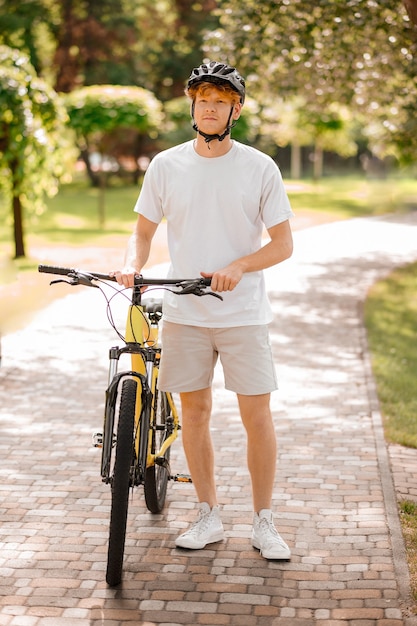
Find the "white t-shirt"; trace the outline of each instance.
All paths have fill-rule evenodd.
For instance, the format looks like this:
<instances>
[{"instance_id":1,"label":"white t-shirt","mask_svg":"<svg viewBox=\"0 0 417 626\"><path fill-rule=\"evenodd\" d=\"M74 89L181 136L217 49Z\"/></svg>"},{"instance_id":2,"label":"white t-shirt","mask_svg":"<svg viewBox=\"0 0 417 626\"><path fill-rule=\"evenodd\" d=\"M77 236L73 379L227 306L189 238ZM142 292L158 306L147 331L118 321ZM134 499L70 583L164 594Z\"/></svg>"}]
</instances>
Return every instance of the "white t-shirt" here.
<instances>
[{"instance_id":1,"label":"white t-shirt","mask_svg":"<svg viewBox=\"0 0 417 626\"><path fill-rule=\"evenodd\" d=\"M270 157L255 149L235 141L226 156L211 158L202 157L196 153L192 140L159 153L151 162L144 178L143 186L134 210L157 224L165 217L167 222L167 234L171 265L168 278L198 278L201 271L210 273L222 268L239 258L257 251L261 246L263 229L277 225L293 215L278 167ZM269 323L272 319L271 308L267 297L262 270L245 274L232 292L222 292L223 302L211 296L198 297L191 295L177 296L165 291L164 302L164 319L175 323L216 328L261 324Z\"/></svg>"}]
</instances>

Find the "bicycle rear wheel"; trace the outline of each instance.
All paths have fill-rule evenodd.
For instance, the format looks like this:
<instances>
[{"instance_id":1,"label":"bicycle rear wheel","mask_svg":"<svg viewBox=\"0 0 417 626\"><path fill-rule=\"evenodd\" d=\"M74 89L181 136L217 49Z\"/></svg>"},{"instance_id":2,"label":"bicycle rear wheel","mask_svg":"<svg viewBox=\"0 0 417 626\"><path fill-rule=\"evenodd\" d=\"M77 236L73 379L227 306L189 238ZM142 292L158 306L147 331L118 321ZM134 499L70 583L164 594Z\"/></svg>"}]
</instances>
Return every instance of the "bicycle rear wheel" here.
<instances>
[{"instance_id":1,"label":"bicycle rear wheel","mask_svg":"<svg viewBox=\"0 0 417 626\"><path fill-rule=\"evenodd\" d=\"M112 499L110 519L106 581L110 586L115 586L121 583L126 532L129 492L131 484L132 468L135 462L134 443L134 434L135 412L137 389L137 381L128 379L123 382L119 409L115 458L111 483L111 493Z\"/></svg>"},{"instance_id":2,"label":"bicycle rear wheel","mask_svg":"<svg viewBox=\"0 0 417 626\"><path fill-rule=\"evenodd\" d=\"M163 509L166 497L167 485L170 473L169 461L170 457L170 448L168 448L163 457L159 459L159 462L147 468L145 473L144 488L145 500L148 510L153 513L158 513ZM155 453L160 447L172 430L173 419L171 409L166 392L156 390L154 417L154 422L151 426L151 452Z\"/></svg>"}]
</instances>

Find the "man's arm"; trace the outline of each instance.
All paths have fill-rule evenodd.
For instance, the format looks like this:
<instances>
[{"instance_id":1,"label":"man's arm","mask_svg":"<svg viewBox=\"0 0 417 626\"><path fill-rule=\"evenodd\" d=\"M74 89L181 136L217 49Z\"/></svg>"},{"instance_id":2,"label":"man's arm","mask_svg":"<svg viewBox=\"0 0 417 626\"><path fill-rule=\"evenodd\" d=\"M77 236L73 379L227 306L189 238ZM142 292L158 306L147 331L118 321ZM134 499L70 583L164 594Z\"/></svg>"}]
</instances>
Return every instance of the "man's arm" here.
<instances>
[{"instance_id":1,"label":"man's arm","mask_svg":"<svg viewBox=\"0 0 417 626\"><path fill-rule=\"evenodd\" d=\"M116 278L118 283L127 287L132 287L134 284L134 276L141 273L142 269L146 263L149 256L152 240L157 228L158 224L149 220L142 215L138 215L138 217L133 234L129 239L125 259L124 269L112 273Z\"/></svg>"},{"instance_id":2,"label":"man's arm","mask_svg":"<svg viewBox=\"0 0 417 626\"><path fill-rule=\"evenodd\" d=\"M200 272L203 277L212 277L211 288L215 291L230 291L234 289L241 279L244 273L262 270L277 264L287 259L292 255L293 247L292 235L290 225L288 220L268 229L270 240L267 244L254 253L240 258L223 268L211 274Z\"/></svg>"}]
</instances>

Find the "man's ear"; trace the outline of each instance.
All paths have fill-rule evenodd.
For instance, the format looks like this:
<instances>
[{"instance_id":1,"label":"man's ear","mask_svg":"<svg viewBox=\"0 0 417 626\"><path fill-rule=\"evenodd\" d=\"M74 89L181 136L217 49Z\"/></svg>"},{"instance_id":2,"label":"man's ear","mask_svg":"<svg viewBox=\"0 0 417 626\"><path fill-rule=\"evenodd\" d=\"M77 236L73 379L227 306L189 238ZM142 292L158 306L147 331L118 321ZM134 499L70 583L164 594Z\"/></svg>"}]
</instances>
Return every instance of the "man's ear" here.
<instances>
[{"instance_id":1,"label":"man's ear","mask_svg":"<svg viewBox=\"0 0 417 626\"><path fill-rule=\"evenodd\" d=\"M240 116L242 108L242 104L240 103L236 103L234 106L233 114L232 116L233 120L238 120Z\"/></svg>"}]
</instances>

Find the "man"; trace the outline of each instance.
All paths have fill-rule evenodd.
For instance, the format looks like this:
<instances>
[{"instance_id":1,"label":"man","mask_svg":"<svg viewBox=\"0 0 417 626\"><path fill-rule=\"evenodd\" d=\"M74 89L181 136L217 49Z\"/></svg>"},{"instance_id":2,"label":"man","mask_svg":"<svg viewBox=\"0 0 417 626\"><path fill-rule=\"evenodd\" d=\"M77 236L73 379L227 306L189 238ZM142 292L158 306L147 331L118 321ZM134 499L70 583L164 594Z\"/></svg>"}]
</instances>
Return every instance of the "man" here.
<instances>
[{"instance_id":1,"label":"man","mask_svg":"<svg viewBox=\"0 0 417 626\"><path fill-rule=\"evenodd\" d=\"M229 132L240 116L245 97L245 82L234 67L211 61L193 70L187 84L186 92L191 102L191 112L196 139L159 153L149 165L135 209L138 217L134 235L130 240L125 268L115 273L118 283L132 287L135 274L140 274L148 258L153 237L160 220L166 219L171 266L169 276L174 278L211 277L211 290L222 293L223 300L190 296L176 297L169 293L164 296L163 352L158 387L180 393L182 413L182 438L187 461L199 503L199 519L175 541L178 548L199 549L225 538L217 500L214 472L214 453L210 433L210 419L212 404L211 386L214 365L219 355L222 363L226 387L236 393L242 421L247 433L247 458L253 494L254 518L252 543L266 559L290 559L290 550L275 528L271 508L276 465L276 439L270 408L270 394L277 386L267 326L271 321L272 313L266 293L262 270L285 260L292 255L292 238L289 222L292 213L279 170L270 157L250 147L232 140ZM265 227L271 240L262 247L261 242Z\"/></svg>"}]
</instances>

